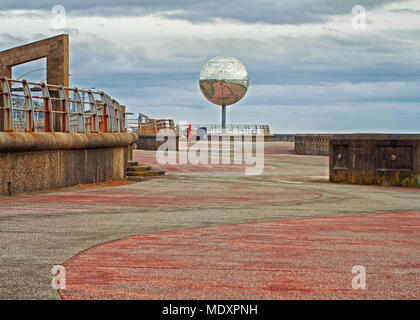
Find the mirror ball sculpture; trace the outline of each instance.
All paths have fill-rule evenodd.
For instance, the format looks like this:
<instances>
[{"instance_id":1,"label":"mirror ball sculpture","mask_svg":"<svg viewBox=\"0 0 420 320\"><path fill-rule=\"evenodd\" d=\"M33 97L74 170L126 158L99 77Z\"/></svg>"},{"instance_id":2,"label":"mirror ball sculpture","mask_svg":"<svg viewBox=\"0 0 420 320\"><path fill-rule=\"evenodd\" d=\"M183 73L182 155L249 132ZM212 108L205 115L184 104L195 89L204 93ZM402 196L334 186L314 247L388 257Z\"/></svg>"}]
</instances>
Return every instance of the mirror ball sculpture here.
<instances>
[{"instance_id":1,"label":"mirror ball sculpture","mask_svg":"<svg viewBox=\"0 0 420 320\"><path fill-rule=\"evenodd\" d=\"M211 102L222 107L222 129L226 130L226 106L231 105L239 101L247 92L249 84L249 79L247 70L240 60L229 56L217 56L206 63L203 67L200 74L200 88L204 96Z\"/></svg>"}]
</instances>

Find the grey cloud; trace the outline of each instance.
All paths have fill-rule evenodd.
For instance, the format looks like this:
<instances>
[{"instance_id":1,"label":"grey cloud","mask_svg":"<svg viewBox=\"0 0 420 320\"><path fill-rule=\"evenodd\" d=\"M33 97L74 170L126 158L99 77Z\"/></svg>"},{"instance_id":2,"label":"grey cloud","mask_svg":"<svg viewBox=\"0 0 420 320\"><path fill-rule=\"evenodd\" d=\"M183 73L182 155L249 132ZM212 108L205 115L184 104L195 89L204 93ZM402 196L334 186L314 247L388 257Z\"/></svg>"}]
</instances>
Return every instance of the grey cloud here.
<instances>
[{"instance_id":1,"label":"grey cloud","mask_svg":"<svg viewBox=\"0 0 420 320\"><path fill-rule=\"evenodd\" d=\"M22 43L27 40L25 37L18 36L7 33L0 33L0 41L3 43L13 43L18 42Z\"/></svg>"},{"instance_id":2,"label":"grey cloud","mask_svg":"<svg viewBox=\"0 0 420 320\"><path fill-rule=\"evenodd\" d=\"M25 36L21 36L20 34L6 33L0 33L0 51L4 50L27 43L28 43L48 37L48 35L39 33L35 34L29 34Z\"/></svg>"},{"instance_id":3,"label":"grey cloud","mask_svg":"<svg viewBox=\"0 0 420 320\"><path fill-rule=\"evenodd\" d=\"M71 44L71 60L72 82L83 81L85 87L88 82L112 90L117 90L120 95L139 95L152 101L157 95L153 88L168 88L166 91L162 89L158 100L167 98L167 104L172 100L173 88L196 90L196 81L201 67L209 58L221 54L235 55L244 62L250 72L251 90L253 85L270 85L279 86L279 91L273 87L272 93L266 92L265 96L258 96L262 104L278 103L297 104L313 103L297 91L286 98L280 98L281 86L307 86L316 92L316 103L331 102L332 98L342 102L387 99L405 101L420 100L420 96L413 94L412 83L420 79L420 59L416 32L399 32L374 37L368 36L339 34L335 36L300 37L296 38L279 37L276 41L268 42L257 40L247 41L240 39L209 40L201 39L197 41L185 40L175 44L171 42L163 44L162 50L167 50L171 53L167 59L152 59L145 54L146 49L139 45L128 47L118 46L111 42L92 35L89 40L73 40ZM360 96L357 86L350 84L373 83L366 91L377 92L377 97ZM320 91L324 83L348 83L348 90L330 88ZM399 82L408 84L393 91L393 96L388 95L390 87L385 82ZM200 107L199 101L188 97L183 104ZM251 92L247 99L256 104ZM420 93L418 82L414 90ZM134 87L142 90L133 91ZM337 93L332 96L327 93ZM131 88L126 90L121 87Z\"/></svg>"},{"instance_id":4,"label":"grey cloud","mask_svg":"<svg viewBox=\"0 0 420 320\"><path fill-rule=\"evenodd\" d=\"M410 103L417 103L420 107L420 81L404 82L391 81L383 82L378 81L365 83L365 82L352 83L344 81L340 81L342 82L289 85L256 85L250 88L247 99L249 104L268 104L291 105L313 105L315 106L327 104L334 105L344 105L350 102L355 103L361 103L382 102L387 103L391 102Z\"/></svg>"},{"instance_id":5,"label":"grey cloud","mask_svg":"<svg viewBox=\"0 0 420 320\"><path fill-rule=\"evenodd\" d=\"M391 10L391 12L396 13L403 13L416 14L420 14L420 10L416 10L405 8L401 8L403 9L395 9Z\"/></svg>"},{"instance_id":6,"label":"grey cloud","mask_svg":"<svg viewBox=\"0 0 420 320\"><path fill-rule=\"evenodd\" d=\"M19 18L38 19L42 19L46 17L46 13L47 12L38 10L24 11L18 12L14 11L10 11L12 8L8 11L0 11L0 18Z\"/></svg>"},{"instance_id":7,"label":"grey cloud","mask_svg":"<svg viewBox=\"0 0 420 320\"><path fill-rule=\"evenodd\" d=\"M368 10L393 2L399 2L404 0L320 0L315 2L311 0L287 0L283 1L273 0L232 0L228 2L224 0L207 1L187 0L145 0L141 1L125 0L116 2L112 0L94 1L83 1L77 0L62 4L70 14L85 15L112 15L125 16L151 13L160 14L168 18L183 19L195 22L207 22L219 18L237 20L250 23L259 22L274 24L294 24L324 22L329 16L336 15L349 14L354 5L363 4ZM33 9L50 10L53 6L59 4L55 1L39 0L28 3L18 2L10 0L2 0L2 10L17 9ZM177 10L181 12L171 12Z\"/></svg>"}]
</instances>

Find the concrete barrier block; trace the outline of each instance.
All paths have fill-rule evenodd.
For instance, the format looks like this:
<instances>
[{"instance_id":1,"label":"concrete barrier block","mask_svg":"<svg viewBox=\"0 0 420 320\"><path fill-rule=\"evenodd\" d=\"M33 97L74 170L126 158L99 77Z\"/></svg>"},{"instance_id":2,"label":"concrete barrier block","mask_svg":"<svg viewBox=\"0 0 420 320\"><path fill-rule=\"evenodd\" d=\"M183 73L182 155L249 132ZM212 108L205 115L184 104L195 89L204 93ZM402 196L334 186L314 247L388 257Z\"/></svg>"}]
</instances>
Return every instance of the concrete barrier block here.
<instances>
[{"instance_id":1,"label":"concrete barrier block","mask_svg":"<svg viewBox=\"0 0 420 320\"><path fill-rule=\"evenodd\" d=\"M329 175L330 181L335 182L358 184L418 187L420 183L420 135L401 135L379 134L350 134L346 135L335 135L330 139L329 166L330 171Z\"/></svg>"}]
</instances>

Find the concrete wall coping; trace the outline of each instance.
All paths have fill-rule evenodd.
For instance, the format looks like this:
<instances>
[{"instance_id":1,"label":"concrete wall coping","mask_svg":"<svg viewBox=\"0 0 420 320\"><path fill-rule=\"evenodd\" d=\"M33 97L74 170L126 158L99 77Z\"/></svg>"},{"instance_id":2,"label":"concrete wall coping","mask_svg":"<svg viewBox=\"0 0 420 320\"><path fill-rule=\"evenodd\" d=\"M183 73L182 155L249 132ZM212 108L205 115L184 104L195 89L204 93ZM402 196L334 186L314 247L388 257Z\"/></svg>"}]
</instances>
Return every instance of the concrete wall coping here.
<instances>
[{"instance_id":1,"label":"concrete wall coping","mask_svg":"<svg viewBox=\"0 0 420 320\"><path fill-rule=\"evenodd\" d=\"M49 132L0 132L0 152L19 151L36 151L47 150L70 149L87 149L108 148L129 146L137 141L138 137L135 133L71 133Z\"/></svg>"},{"instance_id":2,"label":"concrete wall coping","mask_svg":"<svg viewBox=\"0 0 420 320\"><path fill-rule=\"evenodd\" d=\"M317 133L311 134L312 133L302 134L299 133L295 134L295 136L310 137L330 137L334 135L335 134L315 134Z\"/></svg>"},{"instance_id":3,"label":"concrete wall coping","mask_svg":"<svg viewBox=\"0 0 420 320\"><path fill-rule=\"evenodd\" d=\"M331 137L330 140L420 140L420 134L378 134L374 133L370 134L370 133L365 134L361 133L356 133L358 134L336 134Z\"/></svg>"}]
</instances>

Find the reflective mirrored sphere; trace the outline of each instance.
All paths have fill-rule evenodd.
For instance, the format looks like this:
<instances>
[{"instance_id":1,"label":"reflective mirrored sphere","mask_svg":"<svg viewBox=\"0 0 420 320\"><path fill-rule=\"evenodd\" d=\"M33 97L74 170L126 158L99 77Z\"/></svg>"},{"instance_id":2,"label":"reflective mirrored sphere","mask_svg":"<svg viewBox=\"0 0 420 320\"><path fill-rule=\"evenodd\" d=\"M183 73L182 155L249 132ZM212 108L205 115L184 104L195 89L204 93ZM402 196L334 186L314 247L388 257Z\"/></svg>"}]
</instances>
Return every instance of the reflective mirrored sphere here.
<instances>
[{"instance_id":1,"label":"reflective mirrored sphere","mask_svg":"<svg viewBox=\"0 0 420 320\"><path fill-rule=\"evenodd\" d=\"M200 74L200 88L204 96L211 102L217 105L231 105L239 101L247 92L249 84L249 79L247 70L240 60L229 56L218 56L208 61L203 67Z\"/></svg>"}]
</instances>

